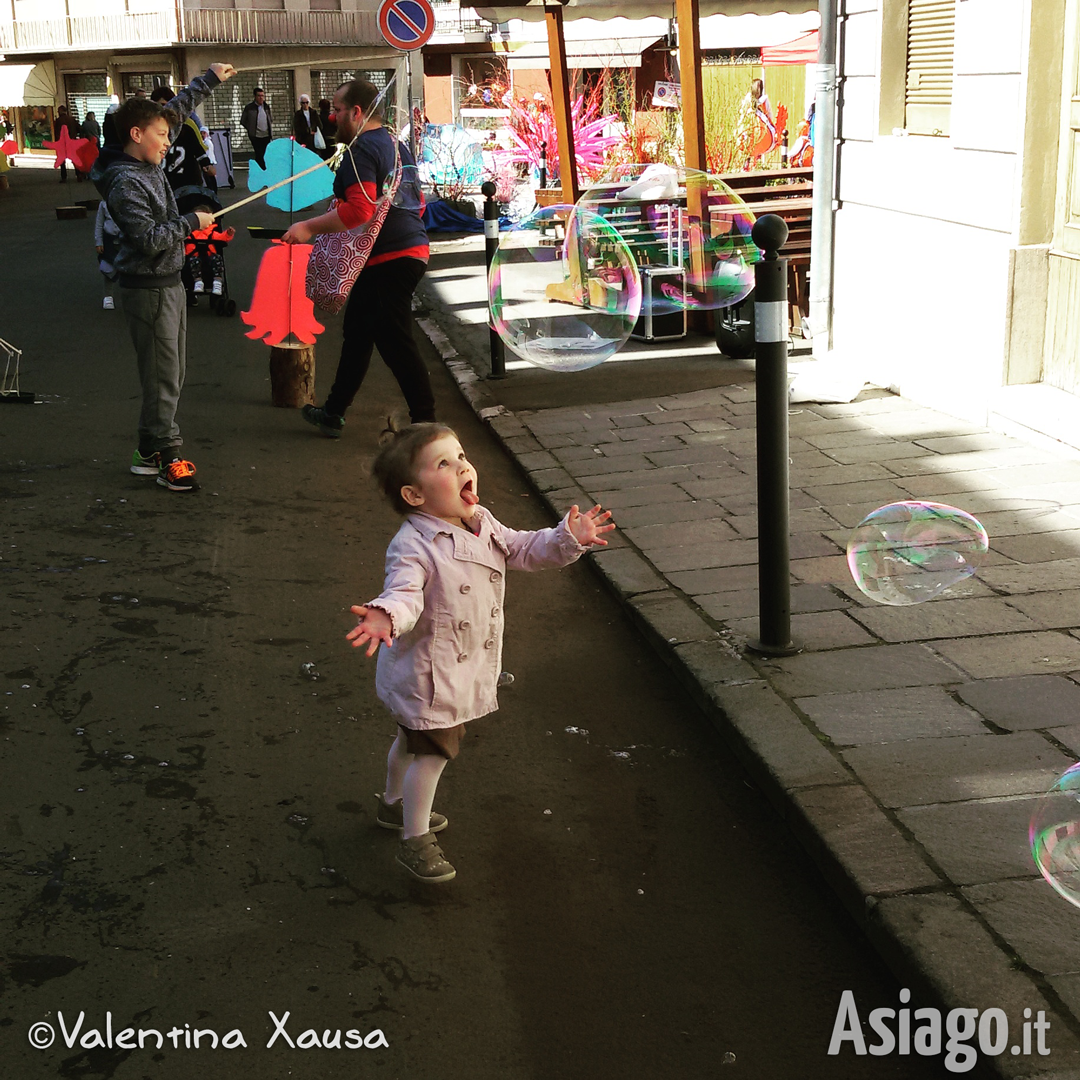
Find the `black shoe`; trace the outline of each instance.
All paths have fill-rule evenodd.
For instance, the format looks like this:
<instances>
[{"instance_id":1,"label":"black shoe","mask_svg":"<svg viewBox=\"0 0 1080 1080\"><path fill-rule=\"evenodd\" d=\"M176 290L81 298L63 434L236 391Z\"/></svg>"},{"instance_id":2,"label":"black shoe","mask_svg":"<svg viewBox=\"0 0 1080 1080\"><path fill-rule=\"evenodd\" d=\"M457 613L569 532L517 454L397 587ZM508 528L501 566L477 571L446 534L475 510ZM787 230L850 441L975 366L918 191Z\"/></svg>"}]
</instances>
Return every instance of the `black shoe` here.
<instances>
[{"instance_id":1,"label":"black shoe","mask_svg":"<svg viewBox=\"0 0 1080 1080\"><path fill-rule=\"evenodd\" d=\"M319 429L326 437L336 439L341 437L345 422L344 417L328 413L324 408L308 404L303 407L302 414L306 421Z\"/></svg>"},{"instance_id":2,"label":"black shoe","mask_svg":"<svg viewBox=\"0 0 1080 1080\"><path fill-rule=\"evenodd\" d=\"M179 492L185 492L198 490L199 486L194 477L196 470L194 464L178 456L166 461L163 455L156 483L172 491Z\"/></svg>"}]
</instances>

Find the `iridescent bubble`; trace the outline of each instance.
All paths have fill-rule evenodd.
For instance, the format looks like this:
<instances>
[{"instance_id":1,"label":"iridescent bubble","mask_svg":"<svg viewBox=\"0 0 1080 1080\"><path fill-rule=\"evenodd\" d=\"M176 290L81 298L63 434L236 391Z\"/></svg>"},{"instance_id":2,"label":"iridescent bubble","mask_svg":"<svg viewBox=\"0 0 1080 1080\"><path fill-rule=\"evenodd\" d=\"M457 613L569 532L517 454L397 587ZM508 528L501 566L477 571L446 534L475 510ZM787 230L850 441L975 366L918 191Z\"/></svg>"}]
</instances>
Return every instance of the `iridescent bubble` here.
<instances>
[{"instance_id":1,"label":"iridescent bubble","mask_svg":"<svg viewBox=\"0 0 1080 1080\"><path fill-rule=\"evenodd\" d=\"M917 604L931 599L973 574L988 553L988 537L981 523L965 511L943 504L918 501L904 501L880 507L867 516L854 530L847 545L847 560L854 582L865 595L882 604L897 606Z\"/></svg>"},{"instance_id":2,"label":"iridescent bubble","mask_svg":"<svg viewBox=\"0 0 1080 1080\"><path fill-rule=\"evenodd\" d=\"M1066 770L1039 802L1031 821L1029 834L1032 856L1037 868L1051 886L1070 903L1080 908L1080 762Z\"/></svg>"},{"instance_id":3,"label":"iridescent bubble","mask_svg":"<svg viewBox=\"0 0 1080 1080\"><path fill-rule=\"evenodd\" d=\"M592 367L611 357L628 340L641 307L641 285L637 267L624 239L601 216L566 205L545 207L502 236L489 273L490 308L493 327L510 350L534 365L556 371L577 371Z\"/></svg>"},{"instance_id":4,"label":"iridescent bubble","mask_svg":"<svg viewBox=\"0 0 1080 1080\"><path fill-rule=\"evenodd\" d=\"M639 267L682 267L686 282L681 288L677 279L665 273L645 302L650 304L654 315L673 310L714 310L734 305L745 299L754 287L754 265L761 256L750 235L755 218L739 197L719 178L700 170L656 164L628 164L616 166L586 190L577 206L600 215L628 242Z\"/></svg>"}]
</instances>

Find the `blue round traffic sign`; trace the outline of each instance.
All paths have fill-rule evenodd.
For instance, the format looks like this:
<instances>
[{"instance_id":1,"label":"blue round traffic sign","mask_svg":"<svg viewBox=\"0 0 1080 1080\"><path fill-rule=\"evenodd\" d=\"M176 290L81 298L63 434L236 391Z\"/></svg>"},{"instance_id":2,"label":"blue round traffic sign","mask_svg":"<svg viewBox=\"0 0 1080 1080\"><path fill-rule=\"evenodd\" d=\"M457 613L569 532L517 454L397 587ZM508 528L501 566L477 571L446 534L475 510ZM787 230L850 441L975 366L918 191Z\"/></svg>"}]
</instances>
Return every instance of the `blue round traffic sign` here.
<instances>
[{"instance_id":1,"label":"blue round traffic sign","mask_svg":"<svg viewBox=\"0 0 1080 1080\"><path fill-rule=\"evenodd\" d=\"M435 16L429 0L381 0L378 11L378 23L383 37L392 47L404 51L410 51L421 48L430 38L434 30Z\"/></svg>"}]
</instances>

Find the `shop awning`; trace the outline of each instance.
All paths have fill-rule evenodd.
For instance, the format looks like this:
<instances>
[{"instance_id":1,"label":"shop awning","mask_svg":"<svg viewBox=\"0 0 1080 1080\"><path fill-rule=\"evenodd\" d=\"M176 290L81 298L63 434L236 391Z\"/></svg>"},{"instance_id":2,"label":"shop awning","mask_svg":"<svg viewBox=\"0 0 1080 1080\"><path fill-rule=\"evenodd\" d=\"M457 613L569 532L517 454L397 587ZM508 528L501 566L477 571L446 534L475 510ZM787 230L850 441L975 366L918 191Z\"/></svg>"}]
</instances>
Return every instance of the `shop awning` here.
<instances>
[{"instance_id":1,"label":"shop awning","mask_svg":"<svg viewBox=\"0 0 1080 1080\"><path fill-rule=\"evenodd\" d=\"M762 66L805 65L818 63L819 35L817 30L791 41L762 49Z\"/></svg>"},{"instance_id":2,"label":"shop awning","mask_svg":"<svg viewBox=\"0 0 1080 1080\"><path fill-rule=\"evenodd\" d=\"M752 14L735 16L719 15L700 18L700 46L703 51L722 50L767 49L800 38L816 30L820 22L820 18L816 10L800 14L777 13L769 15Z\"/></svg>"},{"instance_id":3,"label":"shop awning","mask_svg":"<svg viewBox=\"0 0 1080 1080\"><path fill-rule=\"evenodd\" d=\"M641 66L641 53L661 38L657 36L639 37L602 38L591 40L566 40L567 67L571 69L600 68L635 68ZM548 69L550 65L548 43L544 41L530 43L508 54L508 66L510 70L534 69Z\"/></svg>"},{"instance_id":4,"label":"shop awning","mask_svg":"<svg viewBox=\"0 0 1080 1080\"><path fill-rule=\"evenodd\" d=\"M656 0L569 0L562 8L564 21L585 18L604 20L618 17L641 18L659 15L670 18L671 2L663 3ZM700 0L700 17L717 14L732 15L817 12L818 0ZM530 21L542 21L544 17L543 0L502 0L498 5L475 8L481 18L499 23L515 19Z\"/></svg>"},{"instance_id":5,"label":"shop awning","mask_svg":"<svg viewBox=\"0 0 1080 1080\"><path fill-rule=\"evenodd\" d=\"M51 106L55 105L56 83L54 64L51 60L34 65L0 64L0 105L7 107L32 106Z\"/></svg>"}]
</instances>

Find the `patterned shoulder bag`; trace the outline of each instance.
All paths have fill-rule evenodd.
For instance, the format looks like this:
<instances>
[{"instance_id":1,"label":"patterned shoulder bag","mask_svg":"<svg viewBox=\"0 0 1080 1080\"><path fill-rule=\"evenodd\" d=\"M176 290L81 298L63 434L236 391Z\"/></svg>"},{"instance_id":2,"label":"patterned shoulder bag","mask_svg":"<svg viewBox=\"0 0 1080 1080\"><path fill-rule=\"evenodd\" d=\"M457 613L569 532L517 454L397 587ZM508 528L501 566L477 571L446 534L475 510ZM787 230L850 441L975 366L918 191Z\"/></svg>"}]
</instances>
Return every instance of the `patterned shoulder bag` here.
<instances>
[{"instance_id":1,"label":"patterned shoulder bag","mask_svg":"<svg viewBox=\"0 0 1080 1080\"><path fill-rule=\"evenodd\" d=\"M352 288L368 259L397 192L402 172L398 140L392 136L394 142L395 154L395 166L390 186L374 200L373 217L360 228L336 233L321 234L315 237L307 268L305 287L306 294L316 306L330 314L336 314L345 306ZM348 150L357 179L359 175L353 155L353 146L350 142ZM338 200L333 200L330 209L338 206ZM361 184L361 193L370 201Z\"/></svg>"}]
</instances>

